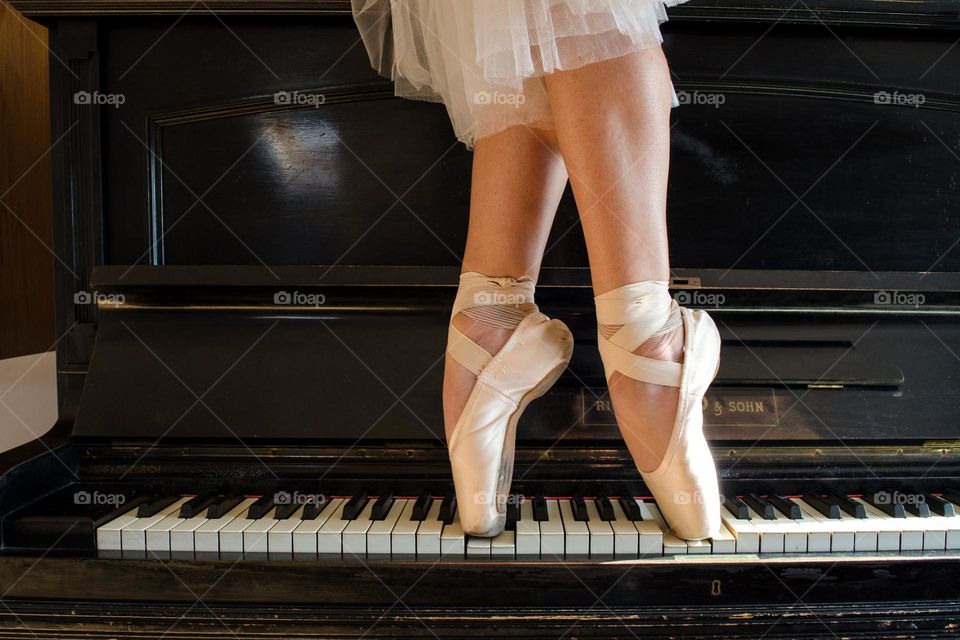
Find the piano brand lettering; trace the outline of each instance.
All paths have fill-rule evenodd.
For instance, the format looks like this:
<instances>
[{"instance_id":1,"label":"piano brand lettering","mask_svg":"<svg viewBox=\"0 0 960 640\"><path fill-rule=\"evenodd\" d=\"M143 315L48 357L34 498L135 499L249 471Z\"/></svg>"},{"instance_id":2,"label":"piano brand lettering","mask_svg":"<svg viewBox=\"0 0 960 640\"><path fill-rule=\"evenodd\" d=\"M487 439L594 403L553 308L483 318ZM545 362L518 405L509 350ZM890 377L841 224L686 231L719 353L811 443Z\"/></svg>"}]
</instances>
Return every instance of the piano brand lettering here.
<instances>
[{"instance_id":1,"label":"piano brand lettering","mask_svg":"<svg viewBox=\"0 0 960 640\"><path fill-rule=\"evenodd\" d=\"M278 105L289 106L312 106L315 108L325 104L325 95L320 93L308 93L297 91L290 92L284 91L274 93L274 103Z\"/></svg>"},{"instance_id":2,"label":"piano brand lettering","mask_svg":"<svg viewBox=\"0 0 960 640\"><path fill-rule=\"evenodd\" d=\"M279 291L274 294L274 304L279 305L319 306L325 304L325 295L321 293L302 293L298 291L289 292L285 291Z\"/></svg>"},{"instance_id":3,"label":"piano brand lettering","mask_svg":"<svg viewBox=\"0 0 960 640\"><path fill-rule=\"evenodd\" d=\"M718 307L725 304L725 295L718 293L708 293L697 290L686 290L675 293L674 297L678 304L687 306Z\"/></svg>"},{"instance_id":4,"label":"piano brand lettering","mask_svg":"<svg viewBox=\"0 0 960 640\"><path fill-rule=\"evenodd\" d=\"M879 291L874 294L874 304L881 305L913 306L917 307L925 303L925 296L920 293L911 292L885 291Z\"/></svg>"},{"instance_id":5,"label":"piano brand lettering","mask_svg":"<svg viewBox=\"0 0 960 640\"><path fill-rule=\"evenodd\" d=\"M90 492L82 490L74 493L74 503L78 505L107 505L118 506L126 503L126 496L118 493L101 493L97 491Z\"/></svg>"},{"instance_id":6,"label":"piano brand lettering","mask_svg":"<svg viewBox=\"0 0 960 640\"><path fill-rule=\"evenodd\" d=\"M874 103L880 105L909 106L917 108L925 104L926 98L924 94L920 93L902 93L898 91L889 92L885 91L880 91L874 94Z\"/></svg>"},{"instance_id":7,"label":"piano brand lettering","mask_svg":"<svg viewBox=\"0 0 960 640\"><path fill-rule=\"evenodd\" d=\"M106 105L118 108L125 103L126 99L125 95L121 93L111 94L113 93L101 93L98 91L91 92L83 91L79 91L74 94L74 103L78 105Z\"/></svg>"},{"instance_id":8,"label":"piano brand lettering","mask_svg":"<svg viewBox=\"0 0 960 640\"><path fill-rule=\"evenodd\" d=\"M97 292L78 291L74 295L74 304L79 305L86 305L90 304L103 305L121 305L125 303L125 297L123 294L115 293L104 294Z\"/></svg>"},{"instance_id":9,"label":"piano brand lettering","mask_svg":"<svg viewBox=\"0 0 960 640\"><path fill-rule=\"evenodd\" d=\"M524 104L526 96L522 94L504 93L497 91L492 92L486 91L479 91L474 94L474 103L480 105L504 105L519 106Z\"/></svg>"},{"instance_id":10,"label":"piano brand lettering","mask_svg":"<svg viewBox=\"0 0 960 640\"><path fill-rule=\"evenodd\" d=\"M702 405L704 411L709 411L715 416L719 417L727 413L750 414L762 414L767 413L770 409L765 401L759 400L741 400L711 401L705 395Z\"/></svg>"},{"instance_id":11,"label":"piano brand lettering","mask_svg":"<svg viewBox=\"0 0 960 640\"><path fill-rule=\"evenodd\" d=\"M680 91L676 93L680 105L700 105L711 106L718 108L725 104L726 98L724 94L720 93L693 91Z\"/></svg>"}]
</instances>

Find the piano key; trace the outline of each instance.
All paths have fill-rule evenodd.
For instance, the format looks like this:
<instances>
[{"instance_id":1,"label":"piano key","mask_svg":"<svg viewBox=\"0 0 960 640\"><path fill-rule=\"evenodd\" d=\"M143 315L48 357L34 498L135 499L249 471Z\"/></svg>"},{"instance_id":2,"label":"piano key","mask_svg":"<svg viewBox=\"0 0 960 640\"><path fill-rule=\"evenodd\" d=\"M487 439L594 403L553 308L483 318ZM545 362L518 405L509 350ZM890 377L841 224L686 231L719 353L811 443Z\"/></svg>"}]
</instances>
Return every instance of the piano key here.
<instances>
[{"instance_id":1,"label":"piano key","mask_svg":"<svg viewBox=\"0 0 960 640\"><path fill-rule=\"evenodd\" d=\"M305 506L303 515L313 515L313 518L302 518L299 524L294 530L292 536L293 550L294 556L315 556L318 552L318 533L329 518L343 506L345 499L337 499L327 500L319 512L315 511L319 504L310 503Z\"/></svg>"},{"instance_id":2,"label":"piano key","mask_svg":"<svg viewBox=\"0 0 960 640\"><path fill-rule=\"evenodd\" d=\"M191 498L185 503L181 507L178 517L184 519L191 518L205 512L212 504L218 500L218 496L209 494L205 495L198 495Z\"/></svg>"},{"instance_id":3,"label":"piano key","mask_svg":"<svg viewBox=\"0 0 960 640\"><path fill-rule=\"evenodd\" d=\"M317 555L340 555L342 552L342 535L345 529L353 521L344 517L344 510L349 500L343 499L338 502L336 508L329 516L322 526L317 530L316 541Z\"/></svg>"},{"instance_id":4,"label":"piano key","mask_svg":"<svg viewBox=\"0 0 960 640\"><path fill-rule=\"evenodd\" d=\"M216 520L222 518L245 500L244 496L238 495L228 495L220 498L211 503L205 515L208 520Z\"/></svg>"},{"instance_id":5,"label":"piano key","mask_svg":"<svg viewBox=\"0 0 960 640\"><path fill-rule=\"evenodd\" d=\"M608 522L615 518L612 504L608 496L602 494L595 497L595 503L601 519Z\"/></svg>"},{"instance_id":6,"label":"piano key","mask_svg":"<svg viewBox=\"0 0 960 640\"><path fill-rule=\"evenodd\" d=\"M468 558L491 558L491 546L492 538L488 537L484 537L468 536L466 546L466 554Z\"/></svg>"},{"instance_id":7,"label":"piano key","mask_svg":"<svg viewBox=\"0 0 960 640\"><path fill-rule=\"evenodd\" d=\"M389 513L395 501L392 491L379 497L375 502L371 516L371 520L378 521L385 519Z\"/></svg>"},{"instance_id":8,"label":"piano key","mask_svg":"<svg viewBox=\"0 0 960 640\"><path fill-rule=\"evenodd\" d=\"M551 558L563 559L565 552L565 535L558 500L545 500L544 507L546 518L540 521L540 553L542 558Z\"/></svg>"},{"instance_id":9,"label":"piano key","mask_svg":"<svg viewBox=\"0 0 960 640\"><path fill-rule=\"evenodd\" d=\"M908 546L917 549L922 549L922 532L915 531L911 534L903 528L908 525L905 513L902 509L898 512L904 514L900 517L894 517L865 500L858 498L853 499L863 505L865 518L862 524L865 528L876 532L877 537L876 550L880 552L889 551L899 551L901 547L901 537Z\"/></svg>"},{"instance_id":10,"label":"piano key","mask_svg":"<svg viewBox=\"0 0 960 640\"><path fill-rule=\"evenodd\" d=\"M758 514L764 520L776 520L776 510L773 505L754 493L750 493L743 496L743 500L754 513Z\"/></svg>"},{"instance_id":11,"label":"piano key","mask_svg":"<svg viewBox=\"0 0 960 640\"><path fill-rule=\"evenodd\" d=\"M801 499L792 499L791 502L801 511L801 518L794 519L799 529L806 536L807 553L830 553L832 542L832 529L829 524L831 520L817 511L812 506L805 504ZM852 533L849 537L849 544L852 550L853 538Z\"/></svg>"},{"instance_id":12,"label":"piano key","mask_svg":"<svg viewBox=\"0 0 960 640\"><path fill-rule=\"evenodd\" d=\"M170 532L173 528L186 520L178 515L183 512L183 505L179 511L169 514L157 522L149 526L145 531L146 558L169 559L171 550L170 541Z\"/></svg>"},{"instance_id":13,"label":"piano key","mask_svg":"<svg viewBox=\"0 0 960 640\"><path fill-rule=\"evenodd\" d=\"M749 507L745 502L735 495L723 495L723 504L727 511L728 511L733 515L735 519L742 520L749 520Z\"/></svg>"},{"instance_id":14,"label":"piano key","mask_svg":"<svg viewBox=\"0 0 960 640\"><path fill-rule=\"evenodd\" d=\"M216 518L207 518L202 524L192 531L193 543L193 550L195 554L205 554L214 555L219 553L220 549L219 531L237 518L243 518L249 507L257 500L253 498L246 498L237 503L231 510ZM242 540L239 545L234 544L233 552L242 552ZM179 530L178 526L171 533L171 537ZM220 513L219 509L214 513ZM237 545L241 548L236 549Z\"/></svg>"},{"instance_id":15,"label":"piano key","mask_svg":"<svg viewBox=\"0 0 960 640\"><path fill-rule=\"evenodd\" d=\"M565 533L565 557L589 557L590 545L590 538L589 529L585 521L578 519L574 509L574 501L562 500L558 502ZM586 507L584 503L583 508L586 517Z\"/></svg>"},{"instance_id":16,"label":"piano key","mask_svg":"<svg viewBox=\"0 0 960 640\"><path fill-rule=\"evenodd\" d=\"M603 558L612 557L615 549L614 540L614 533L612 527L609 522L603 520L600 515L599 510L595 501L591 499L585 499L585 505L588 515L588 519L586 522L590 536L590 558Z\"/></svg>"},{"instance_id":17,"label":"piano key","mask_svg":"<svg viewBox=\"0 0 960 640\"><path fill-rule=\"evenodd\" d=\"M903 505L894 503L890 497L896 494L891 492L868 492L863 495L862 501L890 517L897 518L906 518L906 511Z\"/></svg>"},{"instance_id":18,"label":"piano key","mask_svg":"<svg viewBox=\"0 0 960 640\"><path fill-rule=\"evenodd\" d=\"M738 506L735 511L721 510L721 520L734 537L736 542L736 553L760 553L760 535L756 528L749 520L749 509L744 503L742 511ZM725 504L731 504L729 500L725 500ZM741 514L746 517L739 517L735 514Z\"/></svg>"},{"instance_id":19,"label":"piano key","mask_svg":"<svg viewBox=\"0 0 960 640\"><path fill-rule=\"evenodd\" d=\"M249 506L244 512L238 515L212 533L204 532L195 542L196 552L207 558L233 558L240 557L244 552L244 530L258 520L250 517L250 511Z\"/></svg>"},{"instance_id":20,"label":"piano key","mask_svg":"<svg viewBox=\"0 0 960 640\"><path fill-rule=\"evenodd\" d=\"M275 517L276 506L270 511L265 513L242 531L243 555L247 558L254 558L267 557L269 550L269 532L273 530L279 522L283 522ZM221 532L221 553L223 553L223 545Z\"/></svg>"},{"instance_id":21,"label":"piano key","mask_svg":"<svg viewBox=\"0 0 960 640\"><path fill-rule=\"evenodd\" d=\"M516 527L516 522L519 518L519 507L521 500L521 496L514 494L508 496L506 508L506 517L505 530L515 531Z\"/></svg>"},{"instance_id":22,"label":"piano key","mask_svg":"<svg viewBox=\"0 0 960 640\"><path fill-rule=\"evenodd\" d=\"M455 513L452 522L448 523L444 523L440 538L441 554L445 557L449 556L454 557L464 557L466 550L466 536L459 518L459 514Z\"/></svg>"},{"instance_id":23,"label":"piano key","mask_svg":"<svg viewBox=\"0 0 960 640\"><path fill-rule=\"evenodd\" d=\"M371 518L375 505L375 501L367 501L363 510L353 519L348 524L344 529L342 535L342 553L344 557L353 556L365 557L367 552L367 534L373 522Z\"/></svg>"},{"instance_id":24,"label":"piano key","mask_svg":"<svg viewBox=\"0 0 960 640\"><path fill-rule=\"evenodd\" d=\"M916 490L913 490L910 495L915 499L909 501L904 505L907 512L921 518L930 517L932 513L930 498L936 497Z\"/></svg>"},{"instance_id":25,"label":"piano key","mask_svg":"<svg viewBox=\"0 0 960 640\"><path fill-rule=\"evenodd\" d=\"M143 558L147 557L146 532L149 528L165 518L178 512L180 508L189 498L184 497L171 502L165 500L166 504L161 510L155 510L152 506L147 512L151 514L146 516L141 515L142 511L138 509L136 519L121 529L121 548L123 557L134 557Z\"/></svg>"},{"instance_id":26,"label":"piano key","mask_svg":"<svg viewBox=\"0 0 960 640\"><path fill-rule=\"evenodd\" d=\"M343 512L341 516L343 520L351 521L357 518L363 511L366 507L369 500L367 491L363 490L353 496L345 503Z\"/></svg>"},{"instance_id":27,"label":"piano key","mask_svg":"<svg viewBox=\"0 0 960 640\"><path fill-rule=\"evenodd\" d=\"M209 511L209 506L207 510L202 510L192 517L180 519L165 535L168 541L167 550L172 558L194 558L194 532L201 526L209 521L206 515ZM153 542L158 550L162 550L159 536L163 535L159 530ZM148 541L152 537L148 531ZM216 499L217 504L223 499ZM164 522L160 522L157 528Z\"/></svg>"},{"instance_id":28,"label":"piano key","mask_svg":"<svg viewBox=\"0 0 960 640\"><path fill-rule=\"evenodd\" d=\"M586 508L583 496L579 495L576 495L571 498L570 504L575 521L586 522L589 518Z\"/></svg>"},{"instance_id":29,"label":"piano key","mask_svg":"<svg viewBox=\"0 0 960 640\"><path fill-rule=\"evenodd\" d=\"M811 492L804 492L802 500L809 505L817 512L831 519L839 519L841 510L839 505L834 502L829 502L825 500L818 494Z\"/></svg>"},{"instance_id":30,"label":"piano key","mask_svg":"<svg viewBox=\"0 0 960 640\"><path fill-rule=\"evenodd\" d=\"M370 518L373 522L367 534L367 554L371 557L389 557L392 553L392 533L398 522L400 516L409 501L404 499L396 500L391 496L389 501L390 507L381 519L373 518L377 513L376 504Z\"/></svg>"},{"instance_id":31,"label":"piano key","mask_svg":"<svg viewBox=\"0 0 960 640\"><path fill-rule=\"evenodd\" d=\"M824 496L824 500L828 502L835 502L840 508L840 509L855 518L862 519L866 517L865 510L862 503L855 501L849 496L829 489Z\"/></svg>"},{"instance_id":32,"label":"piano key","mask_svg":"<svg viewBox=\"0 0 960 640\"><path fill-rule=\"evenodd\" d=\"M848 553L854 551L855 541L855 534L851 528L842 526L838 529L835 525L840 519L842 513L837 505L821 504L822 510L815 507L806 498L794 500L807 517L801 527L807 531L808 539L808 552L822 548L822 536L814 535L825 531L829 536L829 542L828 551L832 553ZM836 514L835 518L823 512ZM811 546L811 539L816 541Z\"/></svg>"},{"instance_id":33,"label":"piano key","mask_svg":"<svg viewBox=\"0 0 960 640\"><path fill-rule=\"evenodd\" d=\"M442 498L439 514L440 519L446 526L453 523L456 511L456 495L452 493L449 493Z\"/></svg>"},{"instance_id":34,"label":"piano key","mask_svg":"<svg viewBox=\"0 0 960 640\"><path fill-rule=\"evenodd\" d=\"M617 502L611 502L611 508L613 517L609 522L613 534L614 542L614 556L619 557L637 558L639 553L639 534L633 522L627 518L621 505Z\"/></svg>"},{"instance_id":35,"label":"piano key","mask_svg":"<svg viewBox=\"0 0 960 640\"><path fill-rule=\"evenodd\" d=\"M655 503L645 501L643 504L650 513L651 519L657 523L663 532L663 551L664 555L684 555L688 553L688 546L686 541L671 533L667 524L661 513Z\"/></svg>"},{"instance_id":36,"label":"piano key","mask_svg":"<svg viewBox=\"0 0 960 640\"><path fill-rule=\"evenodd\" d=\"M946 517L953 517L957 515L957 510L954 504L938 496L931 494L925 494L925 503L933 514Z\"/></svg>"},{"instance_id":37,"label":"piano key","mask_svg":"<svg viewBox=\"0 0 960 640\"><path fill-rule=\"evenodd\" d=\"M645 502L637 500L633 497L629 498L636 506L642 520L633 521L633 524L638 531L638 553L642 556L649 556L647 555L659 556L663 554L663 536L664 532L654 518Z\"/></svg>"},{"instance_id":38,"label":"piano key","mask_svg":"<svg viewBox=\"0 0 960 640\"><path fill-rule=\"evenodd\" d=\"M293 551L293 533L302 523L301 516L308 505L296 505L297 509L294 513L283 519L275 518L278 522L269 530L267 539L268 553L271 559L288 559L292 557ZM277 507L278 510L289 505L282 505Z\"/></svg>"},{"instance_id":39,"label":"piano key","mask_svg":"<svg viewBox=\"0 0 960 640\"><path fill-rule=\"evenodd\" d=\"M302 511L302 508L307 505L290 502L283 504L278 504L273 513L273 517L278 520L287 520L295 514Z\"/></svg>"},{"instance_id":40,"label":"piano key","mask_svg":"<svg viewBox=\"0 0 960 640\"><path fill-rule=\"evenodd\" d=\"M256 520L264 517L276 507L273 495L263 495L252 504L248 510L247 518Z\"/></svg>"},{"instance_id":41,"label":"piano key","mask_svg":"<svg viewBox=\"0 0 960 640\"><path fill-rule=\"evenodd\" d=\"M173 495L157 498L139 505L137 513L137 518L147 518L155 515L164 510L172 504L176 503L183 504L187 499L180 496Z\"/></svg>"},{"instance_id":42,"label":"piano key","mask_svg":"<svg viewBox=\"0 0 960 640\"><path fill-rule=\"evenodd\" d=\"M404 500L401 511L395 525L390 533L391 554L393 558L413 558L416 554L416 534L420 521L424 519L429 511L429 507L423 511L423 518L416 519L414 515L419 515L421 496L414 500Z\"/></svg>"},{"instance_id":43,"label":"piano key","mask_svg":"<svg viewBox=\"0 0 960 640\"><path fill-rule=\"evenodd\" d=\"M513 558L516 556L516 531L505 530L491 539L491 555L496 557Z\"/></svg>"},{"instance_id":44,"label":"piano key","mask_svg":"<svg viewBox=\"0 0 960 640\"><path fill-rule=\"evenodd\" d=\"M519 515L516 525L515 533L516 549L517 556L536 557L540 557L540 527L541 523L535 520L533 510L532 501L524 499L519 506Z\"/></svg>"},{"instance_id":45,"label":"piano key","mask_svg":"<svg viewBox=\"0 0 960 640\"><path fill-rule=\"evenodd\" d=\"M413 504L409 519L418 522L425 520L427 518L430 508L433 504L432 496L428 491L418 496L416 500Z\"/></svg>"},{"instance_id":46,"label":"piano key","mask_svg":"<svg viewBox=\"0 0 960 640\"><path fill-rule=\"evenodd\" d=\"M628 520L635 522L643 520L643 516L636 499L632 496L618 496L618 502L625 514Z\"/></svg>"},{"instance_id":47,"label":"piano key","mask_svg":"<svg viewBox=\"0 0 960 640\"><path fill-rule=\"evenodd\" d=\"M776 508L781 513L787 517L794 520L801 520L804 514L797 504L787 497L773 494L767 496L766 500Z\"/></svg>"},{"instance_id":48,"label":"piano key","mask_svg":"<svg viewBox=\"0 0 960 640\"><path fill-rule=\"evenodd\" d=\"M546 500L543 495L535 495L532 500L534 521L543 522L549 519Z\"/></svg>"},{"instance_id":49,"label":"piano key","mask_svg":"<svg viewBox=\"0 0 960 640\"><path fill-rule=\"evenodd\" d=\"M729 531L725 525L721 524L720 530L710 540L712 547L712 553L717 554L723 554L736 553L736 537Z\"/></svg>"},{"instance_id":50,"label":"piano key","mask_svg":"<svg viewBox=\"0 0 960 640\"><path fill-rule=\"evenodd\" d=\"M419 525L417 530L416 545L417 558L435 556L441 555L441 534L444 526L443 522L440 518L441 500L433 500L427 516Z\"/></svg>"},{"instance_id":51,"label":"piano key","mask_svg":"<svg viewBox=\"0 0 960 640\"><path fill-rule=\"evenodd\" d=\"M149 497L142 497L120 506L101 518L96 527L96 542L98 553L105 555L113 555L112 551L119 555L121 551L121 529L135 520L139 505L148 501Z\"/></svg>"},{"instance_id":52,"label":"piano key","mask_svg":"<svg viewBox=\"0 0 960 640\"><path fill-rule=\"evenodd\" d=\"M960 492L952 490L946 490L940 492L941 497L945 500L950 502L960 507Z\"/></svg>"}]
</instances>

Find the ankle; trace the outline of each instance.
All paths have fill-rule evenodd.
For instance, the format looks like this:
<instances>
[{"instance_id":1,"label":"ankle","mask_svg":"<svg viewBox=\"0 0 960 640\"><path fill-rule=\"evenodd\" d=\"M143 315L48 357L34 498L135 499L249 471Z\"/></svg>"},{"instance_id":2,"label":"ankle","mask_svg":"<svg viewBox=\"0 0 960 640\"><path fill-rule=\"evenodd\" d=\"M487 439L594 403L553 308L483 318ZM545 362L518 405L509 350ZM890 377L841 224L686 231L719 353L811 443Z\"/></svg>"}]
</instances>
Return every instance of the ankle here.
<instances>
[{"instance_id":1,"label":"ankle","mask_svg":"<svg viewBox=\"0 0 960 640\"><path fill-rule=\"evenodd\" d=\"M640 345L640 346L632 352L636 355L658 360L683 363L684 328L682 324L673 330L653 336Z\"/></svg>"},{"instance_id":2,"label":"ankle","mask_svg":"<svg viewBox=\"0 0 960 640\"><path fill-rule=\"evenodd\" d=\"M491 354L496 354L506 343L515 330L512 329L493 326L477 321L461 312L455 315L453 319L453 325L471 340Z\"/></svg>"}]
</instances>

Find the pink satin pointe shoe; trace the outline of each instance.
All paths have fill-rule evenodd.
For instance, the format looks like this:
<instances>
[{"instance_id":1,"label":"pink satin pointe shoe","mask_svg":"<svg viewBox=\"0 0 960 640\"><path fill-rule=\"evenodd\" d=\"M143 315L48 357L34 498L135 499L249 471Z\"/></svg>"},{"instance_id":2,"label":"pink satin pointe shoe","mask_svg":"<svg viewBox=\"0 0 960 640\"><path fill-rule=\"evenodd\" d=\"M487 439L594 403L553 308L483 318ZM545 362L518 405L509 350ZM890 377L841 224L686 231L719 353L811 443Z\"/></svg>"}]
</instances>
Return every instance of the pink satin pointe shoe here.
<instances>
[{"instance_id":1,"label":"pink satin pointe shoe","mask_svg":"<svg viewBox=\"0 0 960 640\"><path fill-rule=\"evenodd\" d=\"M476 382L448 442L448 450L456 493L459 518L465 532L478 537L492 537L504 531L507 501L512 479L517 422L529 402L542 395L554 384L568 364L573 348L573 338L565 324L534 310L523 318L500 351L492 355L450 324L446 351L454 360L477 376ZM473 296L458 296L453 315L470 304L464 298L490 303L505 292L499 292L488 298L486 291ZM526 300L532 301L532 283L519 283L528 286ZM509 286L513 279L493 279Z\"/></svg>"},{"instance_id":2,"label":"pink satin pointe shoe","mask_svg":"<svg viewBox=\"0 0 960 640\"><path fill-rule=\"evenodd\" d=\"M608 339L598 333L600 352L608 382L615 371L636 381L679 388L679 403L671 437L658 467L648 473L638 469L665 519L677 537L690 540L709 538L721 528L720 503L716 467L703 432L702 400L718 369L721 340L714 323L707 312L678 307L684 331L683 363L671 362L643 357L632 353L661 327L665 319L677 306L667 292L666 283L644 282L626 286L596 297L598 322L603 325L623 326Z\"/></svg>"}]
</instances>

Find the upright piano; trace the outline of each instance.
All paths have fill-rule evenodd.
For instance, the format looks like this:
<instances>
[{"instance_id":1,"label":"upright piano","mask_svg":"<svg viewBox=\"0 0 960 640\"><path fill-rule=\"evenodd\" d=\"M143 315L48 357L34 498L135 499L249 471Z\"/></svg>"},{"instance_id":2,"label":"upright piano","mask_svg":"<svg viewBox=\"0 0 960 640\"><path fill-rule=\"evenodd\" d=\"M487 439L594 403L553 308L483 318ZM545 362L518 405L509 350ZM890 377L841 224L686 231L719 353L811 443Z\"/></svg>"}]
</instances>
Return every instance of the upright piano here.
<instances>
[{"instance_id":1,"label":"upright piano","mask_svg":"<svg viewBox=\"0 0 960 640\"><path fill-rule=\"evenodd\" d=\"M443 435L440 395L445 335L465 238L471 155L454 139L442 105L402 101L370 67L345 0L13 0L17 9L50 28L60 420L49 433L0 457L0 637L544 637L935 637L957 632L960 603L960 5L953 0L695 0L672 10L663 34L681 106L674 110L669 205L673 294L686 306L710 309L725 342L719 374L704 401L707 431L721 474L725 530L715 539L687 543L670 534L625 450L611 412L597 349L587 260L573 199L566 193L556 218L538 289L540 307L569 324L577 342L570 368L521 418L508 531L495 539L471 539L459 526Z\"/></svg>"}]
</instances>

